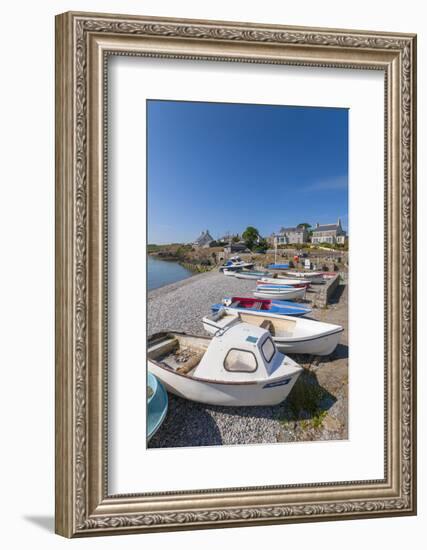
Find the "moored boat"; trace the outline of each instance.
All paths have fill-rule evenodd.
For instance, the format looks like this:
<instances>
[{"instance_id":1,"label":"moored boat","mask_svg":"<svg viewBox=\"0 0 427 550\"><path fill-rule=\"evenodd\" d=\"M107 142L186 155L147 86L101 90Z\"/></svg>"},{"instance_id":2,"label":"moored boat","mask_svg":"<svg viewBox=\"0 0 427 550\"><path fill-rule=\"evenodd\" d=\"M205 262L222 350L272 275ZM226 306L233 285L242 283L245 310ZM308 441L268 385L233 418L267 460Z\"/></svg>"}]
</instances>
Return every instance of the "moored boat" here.
<instances>
[{"instance_id":1,"label":"moored boat","mask_svg":"<svg viewBox=\"0 0 427 550\"><path fill-rule=\"evenodd\" d=\"M324 282L323 275L323 273L319 272L304 272L292 271L288 271L285 273L288 277L295 278L299 278L310 281L310 282L315 283L320 283Z\"/></svg>"},{"instance_id":2,"label":"moored boat","mask_svg":"<svg viewBox=\"0 0 427 550\"><path fill-rule=\"evenodd\" d=\"M222 300L222 303L218 304L214 304L210 307L213 313L218 311L222 308L229 309L232 311L245 311L252 310L258 312L258 315L267 315L274 313L279 315L298 316L309 314L312 310L307 306L289 301L250 298L246 297L227 297Z\"/></svg>"},{"instance_id":3,"label":"moored boat","mask_svg":"<svg viewBox=\"0 0 427 550\"><path fill-rule=\"evenodd\" d=\"M233 271L244 269L250 269L254 266L254 262L245 262L238 256L234 256L229 259L224 265L219 268L220 271L228 270Z\"/></svg>"},{"instance_id":4,"label":"moored boat","mask_svg":"<svg viewBox=\"0 0 427 550\"><path fill-rule=\"evenodd\" d=\"M295 279L280 277L281 278L266 277L262 277L257 280L257 284L283 285L291 286L296 287L309 287L311 282L301 279Z\"/></svg>"},{"instance_id":5,"label":"moored boat","mask_svg":"<svg viewBox=\"0 0 427 550\"><path fill-rule=\"evenodd\" d=\"M260 327L244 323L222 329L212 338L189 335L177 332L166 332L154 335L148 341L148 370L163 382L168 391L187 399L213 405L244 406L276 405L282 402L289 394L301 372L302 368L292 359L278 351L268 331Z\"/></svg>"},{"instance_id":6,"label":"moored boat","mask_svg":"<svg viewBox=\"0 0 427 550\"><path fill-rule=\"evenodd\" d=\"M322 356L331 354L338 344L343 330L342 326L296 317L285 316L272 313L265 315L260 315L258 311L248 310L244 312L222 309L216 313L203 317L203 326L207 332L213 334L229 326L243 322L259 326L269 331L279 351L286 353L309 354Z\"/></svg>"},{"instance_id":7,"label":"moored boat","mask_svg":"<svg viewBox=\"0 0 427 550\"><path fill-rule=\"evenodd\" d=\"M276 285L258 285L254 292L254 296L260 298L266 299L285 300L289 300L304 299L306 292L306 288L297 288L288 286L276 287Z\"/></svg>"},{"instance_id":8,"label":"moored boat","mask_svg":"<svg viewBox=\"0 0 427 550\"><path fill-rule=\"evenodd\" d=\"M241 279L252 279L257 280L264 277L266 277L270 274L267 272L257 271L253 271L249 270L247 271L241 271L235 272L235 277Z\"/></svg>"},{"instance_id":9,"label":"moored boat","mask_svg":"<svg viewBox=\"0 0 427 550\"><path fill-rule=\"evenodd\" d=\"M266 265L267 269L276 270L285 270L289 269L289 263L283 264L273 263Z\"/></svg>"}]
</instances>

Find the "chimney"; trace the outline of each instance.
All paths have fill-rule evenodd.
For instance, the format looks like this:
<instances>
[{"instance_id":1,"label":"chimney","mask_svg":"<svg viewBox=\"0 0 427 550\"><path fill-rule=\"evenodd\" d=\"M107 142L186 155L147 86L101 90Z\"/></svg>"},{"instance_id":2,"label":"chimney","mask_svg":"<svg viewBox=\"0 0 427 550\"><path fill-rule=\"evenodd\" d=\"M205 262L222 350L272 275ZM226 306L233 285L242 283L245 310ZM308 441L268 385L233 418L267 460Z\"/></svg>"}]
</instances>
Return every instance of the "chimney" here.
<instances>
[{"instance_id":1,"label":"chimney","mask_svg":"<svg viewBox=\"0 0 427 550\"><path fill-rule=\"evenodd\" d=\"M319 228L319 223L316 223L316 228Z\"/></svg>"}]
</instances>

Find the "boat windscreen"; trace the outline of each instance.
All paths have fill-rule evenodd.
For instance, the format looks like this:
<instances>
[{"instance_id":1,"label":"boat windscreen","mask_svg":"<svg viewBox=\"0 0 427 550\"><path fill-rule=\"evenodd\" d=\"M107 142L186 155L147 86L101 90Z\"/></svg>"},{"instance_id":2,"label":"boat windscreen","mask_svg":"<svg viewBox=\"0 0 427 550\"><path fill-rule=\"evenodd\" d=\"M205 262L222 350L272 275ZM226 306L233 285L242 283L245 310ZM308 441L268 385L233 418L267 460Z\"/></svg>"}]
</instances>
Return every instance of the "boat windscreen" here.
<instances>
[{"instance_id":1,"label":"boat windscreen","mask_svg":"<svg viewBox=\"0 0 427 550\"><path fill-rule=\"evenodd\" d=\"M271 338L267 338L262 345L261 348L262 353L267 363L271 363L270 362L274 356L275 352L275 347L273 342Z\"/></svg>"}]
</instances>

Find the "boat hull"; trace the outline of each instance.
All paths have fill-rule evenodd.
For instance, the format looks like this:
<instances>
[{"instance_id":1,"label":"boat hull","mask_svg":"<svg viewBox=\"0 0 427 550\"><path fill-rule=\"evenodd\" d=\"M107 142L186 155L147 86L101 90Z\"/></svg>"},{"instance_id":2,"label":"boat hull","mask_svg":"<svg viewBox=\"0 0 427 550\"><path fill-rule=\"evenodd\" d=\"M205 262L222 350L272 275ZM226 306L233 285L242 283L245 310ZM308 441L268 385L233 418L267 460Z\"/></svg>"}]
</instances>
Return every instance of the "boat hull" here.
<instances>
[{"instance_id":1,"label":"boat hull","mask_svg":"<svg viewBox=\"0 0 427 550\"><path fill-rule=\"evenodd\" d=\"M329 355L336 349L341 337L342 330L337 331L337 332L325 335L301 339L289 339L277 337L272 337L276 345L277 349L283 353L304 354L323 356Z\"/></svg>"},{"instance_id":2,"label":"boat hull","mask_svg":"<svg viewBox=\"0 0 427 550\"><path fill-rule=\"evenodd\" d=\"M275 315L261 315L257 312L241 312L243 321L259 325L266 318L273 321L289 319L290 323L302 323L307 327L311 327L305 331L313 333L310 335L282 336L272 335L272 338L275 343L278 350L286 355L290 353L295 354L306 354L322 356L330 355L336 348L340 340L343 330L342 326L325 324L315 320L301 319L296 321L290 317ZM203 317L203 328L210 334L214 334L219 330L224 329L224 323L219 319ZM240 316L233 312L235 319L228 322L239 322ZM322 333L318 329L325 331Z\"/></svg>"},{"instance_id":3,"label":"boat hull","mask_svg":"<svg viewBox=\"0 0 427 550\"><path fill-rule=\"evenodd\" d=\"M148 384L152 387L154 394L147 400L147 440L149 441L159 429L165 419L168 408L168 400L167 393L161 382L155 378L154 374L149 372L148 379Z\"/></svg>"},{"instance_id":4,"label":"boat hull","mask_svg":"<svg viewBox=\"0 0 427 550\"><path fill-rule=\"evenodd\" d=\"M312 309L308 307L288 301L277 301L265 300L269 303L268 308L259 310L251 307L229 307L222 304L213 304L211 307L212 312L216 313L222 308L232 311L244 312L247 311L256 311L258 315L262 315L267 316L273 313L273 314L299 317L311 313Z\"/></svg>"},{"instance_id":5,"label":"boat hull","mask_svg":"<svg viewBox=\"0 0 427 550\"><path fill-rule=\"evenodd\" d=\"M276 271L276 270L281 272L281 271L289 269L289 264L268 264L266 267L271 270Z\"/></svg>"},{"instance_id":6,"label":"boat hull","mask_svg":"<svg viewBox=\"0 0 427 550\"><path fill-rule=\"evenodd\" d=\"M241 279L250 279L257 280L261 278L266 276L266 274L262 272L248 272L240 271L242 272L237 272L235 273L235 277Z\"/></svg>"},{"instance_id":7,"label":"boat hull","mask_svg":"<svg viewBox=\"0 0 427 550\"><path fill-rule=\"evenodd\" d=\"M278 379L264 380L248 383L231 383L211 382L194 379L164 368L149 360L148 365L149 372L155 375L164 385L168 391L180 397L205 404L224 406L270 406L279 404L287 398L301 372L301 367L297 367L293 373Z\"/></svg>"},{"instance_id":8,"label":"boat hull","mask_svg":"<svg viewBox=\"0 0 427 550\"><path fill-rule=\"evenodd\" d=\"M289 271L285 273L286 275L292 278L296 278L308 281L311 283L323 283L324 281L323 273L317 272L313 273L305 272L289 272Z\"/></svg>"},{"instance_id":9,"label":"boat hull","mask_svg":"<svg viewBox=\"0 0 427 550\"><path fill-rule=\"evenodd\" d=\"M254 296L258 298L276 300L287 300L304 299L306 291L306 288L295 288L293 289L276 291L272 290L258 290L254 291Z\"/></svg>"},{"instance_id":10,"label":"boat hull","mask_svg":"<svg viewBox=\"0 0 427 550\"><path fill-rule=\"evenodd\" d=\"M257 284L262 285L268 284L271 285L285 285L295 287L310 287L310 281L301 279L295 279L266 277L262 277L257 280Z\"/></svg>"},{"instance_id":11,"label":"boat hull","mask_svg":"<svg viewBox=\"0 0 427 550\"><path fill-rule=\"evenodd\" d=\"M254 267L254 263L248 263L244 262L246 263L238 264L224 265L219 268L220 271L229 270L233 271L237 271L243 269L250 269Z\"/></svg>"}]
</instances>

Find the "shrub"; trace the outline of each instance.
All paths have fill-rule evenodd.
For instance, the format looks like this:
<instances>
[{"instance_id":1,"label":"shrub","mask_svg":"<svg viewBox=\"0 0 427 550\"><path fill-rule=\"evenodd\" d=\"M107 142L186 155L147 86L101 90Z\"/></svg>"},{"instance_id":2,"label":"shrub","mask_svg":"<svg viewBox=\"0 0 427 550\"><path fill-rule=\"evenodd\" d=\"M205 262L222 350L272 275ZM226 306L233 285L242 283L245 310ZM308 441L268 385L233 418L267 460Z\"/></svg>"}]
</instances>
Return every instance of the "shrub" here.
<instances>
[{"instance_id":1,"label":"shrub","mask_svg":"<svg viewBox=\"0 0 427 550\"><path fill-rule=\"evenodd\" d=\"M205 258L200 261L200 265L205 266L210 266L211 264L211 263L210 259L206 258Z\"/></svg>"}]
</instances>

